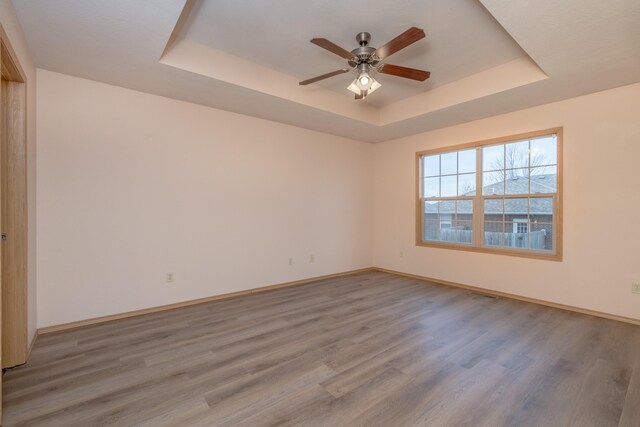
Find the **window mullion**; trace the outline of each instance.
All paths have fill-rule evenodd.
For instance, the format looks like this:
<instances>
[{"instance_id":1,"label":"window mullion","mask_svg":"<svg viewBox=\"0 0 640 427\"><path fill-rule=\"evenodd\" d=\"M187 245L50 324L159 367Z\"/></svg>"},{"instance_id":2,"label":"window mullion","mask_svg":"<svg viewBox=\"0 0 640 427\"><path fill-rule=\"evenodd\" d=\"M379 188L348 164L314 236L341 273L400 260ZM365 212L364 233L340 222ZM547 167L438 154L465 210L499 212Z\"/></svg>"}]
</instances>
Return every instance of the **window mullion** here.
<instances>
[{"instance_id":1,"label":"window mullion","mask_svg":"<svg viewBox=\"0 0 640 427\"><path fill-rule=\"evenodd\" d=\"M483 179L482 172L482 148L477 146L476 151L476 195L474 198L473 206L472 227L473 231L472 245L478 247L482 246L484 233L483 231L484 225L483 216L484 218L482 192Z\"/></svg>"},{"instance_id":2,"label":"window mullion","mask_svg":"<svg viewBox=\"0 0 640 427\"><path fill-rule=\"evenodd\" d=\"M557 251L557 245L558 227L559 215L558 194L554 194L552 200L553 206L552 213L553 211L552 233L552 245L554 253L558 252Z\"/></svg>"}]
</instances>

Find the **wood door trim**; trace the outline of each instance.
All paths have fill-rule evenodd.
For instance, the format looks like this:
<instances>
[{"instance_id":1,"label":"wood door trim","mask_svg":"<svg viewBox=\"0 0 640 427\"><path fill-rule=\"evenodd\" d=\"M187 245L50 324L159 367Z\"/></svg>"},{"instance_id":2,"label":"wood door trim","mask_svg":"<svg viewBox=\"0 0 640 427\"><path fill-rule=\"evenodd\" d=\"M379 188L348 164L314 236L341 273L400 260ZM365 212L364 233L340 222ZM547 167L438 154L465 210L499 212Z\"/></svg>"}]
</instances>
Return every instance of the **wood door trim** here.
<instances>
[{"instance_id":1,"label":"wood door trim","mask_svg":"<svg viewBox=\"0 0 640 427\"><path fill-rule=\"evenodd\" d=\"M10 42L9 38L1 24L0 26L0 41L2 44L2 66L1 68L3 77L8 80L22 83L26 83L27 81L26 75Z\"/></svg>"},{"instance_id":2,"label":"wood door trim","mask_svg":"<svg viewBox=\"0 0 640 427\"><path fill-rule=\"evenodd\" d=\"M8 239L2 243L2 322L2 369L26 363L28 353L27 276L27 232L27 194L26 139L27 135L26 112L26 77L4 29L0 25L0 56L2 80L3 123L2 138L2 207L1 232L8 232Z\"/></svg>"}]
</instances>

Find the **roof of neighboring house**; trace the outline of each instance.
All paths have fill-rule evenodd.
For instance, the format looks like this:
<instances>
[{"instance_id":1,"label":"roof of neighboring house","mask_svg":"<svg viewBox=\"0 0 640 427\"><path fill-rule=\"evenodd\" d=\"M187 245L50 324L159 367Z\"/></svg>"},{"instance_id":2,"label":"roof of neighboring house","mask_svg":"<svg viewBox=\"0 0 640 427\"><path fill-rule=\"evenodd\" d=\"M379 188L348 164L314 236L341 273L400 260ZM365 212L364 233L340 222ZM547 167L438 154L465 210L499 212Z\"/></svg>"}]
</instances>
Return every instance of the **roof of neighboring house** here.
<instances>
[{"instance_id":1,"label":"roof of neighboring house","mask_svg":"<svg viewBox=\"0 0 640 427\"><path fill-rule=\"evenodd\" d=\"M498 195L504 193L505 184L507 189L507 194L520 194L527 195L529 192L529 182L531 182L531 193L555 193L557 186L557 174L547 174L545 175L532 175L531 179L521 176L492 184L483 187L483 195L489 195L494 194ZM457 201L457 210L456 207L456 201L451 200L440 201L440 213L443 214L472 214L472 201ZM542 215L551 215L553 211L553 203L552 198L531 198L531 214ZM528 214L528 198L506 199L506 214ZM485 207L484 214L502 214L502 199L499 199L494 202L488 201ZM438 202L434 200L433 202L427 202L425 208L425 213L438 213Z\"/></svg>"},{"instance_id":2,"label":"roof of neighboring house","mask_svg":"<svg viewBox=\"0 0 640 427\"><path fill-rule=\"evenodd\" d=\"M531 182L531 193L555 193L557 188L557 174L542 174L540 175L532 175L529 180L528 177L520 176L506 180L506 184L507 194L525 194L529 193L529 182ZM484 186L483 194L504 194L504 189L505 181L500 181L492 184Z\"/></svg>"}]
</instances>

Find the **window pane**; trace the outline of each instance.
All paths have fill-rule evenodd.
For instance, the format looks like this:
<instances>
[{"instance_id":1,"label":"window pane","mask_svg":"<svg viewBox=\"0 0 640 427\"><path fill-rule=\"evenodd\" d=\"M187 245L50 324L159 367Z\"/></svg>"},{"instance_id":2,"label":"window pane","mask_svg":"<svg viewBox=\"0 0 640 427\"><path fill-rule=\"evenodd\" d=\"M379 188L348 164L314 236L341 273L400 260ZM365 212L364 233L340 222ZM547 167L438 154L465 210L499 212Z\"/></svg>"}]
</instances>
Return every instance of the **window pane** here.
<instances>
[{"instance_id":1,"label":"window pane","mask_svg":"<svg viewBox=\"0 0 640 427\"><path fill-rule=\"evenodd\" d=\"M424 224L424 239L433 241L439 239L439 221L435 221L427 220Z\"/></svg>"},{"instance_id":2,"label":"window pane","mask_svg":"<svg viewBox=\"0 0 640 427\"><path fill-rule=\"evenodd\" d=\"M457 178L456 174L451 176L445 176L441 177L441 197L453 197L457 196Z\"/></svg>"},{"instance_id":3,"label":"window pane","mask_svg":"<svg viewBox=\"0 0 640 427\"><path fill-rule=\"evenodd\" d=\"M529 240L527 232L521 233L517 233L517 227L519 227L519 223L507 222L505 224L505 229L503 246L513 248L527 249Z\"/></svg>"},{"instance_id":4,"label":"window pane","mask_svg":"<svg viewBox=\"0 0 640 427\"><path fill-rule=\"evenodd\" d=\"M548 165L557 165L557 139L556 135L552 135L545 137L531 140L531 166Z\"/></svg>"},{"instance_id":5,"label":"window pane","mask_svg":"<svg viewBox=\"0 0 640 427\"><path fill-rule=\"evenodd\" d=\"M544 250L553 251L553 198L534 198L525 198L487 199L484 202L484 245L521 249ZM504 218L501 212L504 201Z\"/></svg>"},{"instance_id":6,"label":"window pane","mask_svg":"<svg viewBox=\"0 0 640 427\"><path fill-rule=\"evenodd\" d=\"M427 177L430 176L440 176L440 155L434 155L432 156L423 156L423 176Z\"/></svg>"},{"instance_id":7,"label":"window pane","mask_svg":"<svg viewBox=\"0 0 640 427\"><path fill-rule=\"evenodd\" d=\"M498 233L502 233L504 229L504 223L501 221L485 221L484 226L484 230L485 232Z\"/></svg>"},{"instance_id":8,"label":"window pane","mask_svg":"<svg viewBox=\"0 0 640 427\"><path fill-rule=\"evenodd\" d=\"M505 199L505 213L507 221L511 221L515 218L528 220L529 198L515 198L513 199Z\"/></svg>"},{"instance_id":9,"label":"window pane","mask_svg":"<svg viewBox=\"0 0 640 427\"><path fill-rule=\"evenodd\" d=\"M430 241L437 241L457 243L471 244L473 236L472 227L472 200L441 200L439 201L430 201L424 203L424 239Z\"/></svg>"},{"instance_id":10,"label":"window pane","mask_svg":"<svg viewBox=\"0 0 640 427\"><path fill-rule=\"evenodd\" d=\"M513 232L519 234L528 233L529 231L529 223L525 221L520 221L518 222L514 222L513 227Z\"/></svg>"},{"instance_id":11,"label":"window pane","mask_svg":"<svg viewBox=\"0 0 640 427\"><path fill-rule=\"evenodd\" d=\"M440 180L439 176L434 178L424 178L423 191L423 197L440 197Z\"/></svg>"},{"instance_id":12,"label":"window pane","mask_svg":"<svg viewBox=\"0 0 640 427\"><path fill-rule=\"evenodd\" d=\"M441 214L440 217L440 226L441 234L443 229L448 229L452 227L452 215L450 214Z\"/></svg>"},{"instance_id":13,"label":"window pane","mask_svg":"<svg viewBox=\"0 0 640 427\"><path fill-rule=\"evenodd\" d=\"M438 208L438 203L436 202L426 202L425 201L423 213L424 211L424 217L425 221L438 221L439 219Z\"/></svg>"},{"instance_id":14,"label":"window pane","mask_svg":"<svg viewBox=\"0 0 640 427\"><path fill-rule=\"evenodd\" d=\"M532 236L531 241L532 249L540 249L549 251L553 249L553 241L552 237L553 229L553 225L549 223L530 223L530 232Z\"/></svg>"},{"instance_id":15,"label":"window pane","mask_svg":"<svg viewBox=\"0 0 640 427\"><path fill-rule=\"evenodd\" d=\"M527 233L517 233L519 227L524 230L525 225L519 225L519 223L528 224L529 216L528 217L529 199L525 198L519 198L517 199L505 199L505 222L503 246L511 248L528 248L528 238Z\"/></svg>"},{"instance_id":16,"label":"window pane","mask_svg":"<svg viewBox=\"0 0 640 427\"><path fill-rule=\"evenodd\" d=\"M441 155L441 174L444 175L457 174L457 152L452 152L450 153L445 153Z\"/></svg>"},{"instance_id":17,"label":"window pane","mask_svg":"<svg viewBox=\"0 0 640 427\"><path fill-rule=\"evenodd\" d=\"M504 199L489 199L484 201L484 215L485 221L503 221L504 219L503 215L504 211Z\"/></svg>"},{"instance_id":18,"label":"window pane","mask_svg":"<svg viewBox=\"0 0 640 427\"><path fill-rule=\"evenodd\" d=\"M472 174L462 174L458 176L458 195L463 196L471 196L475 195L476 183L476 176L473 172Z\"/></svg>"},{"instance_id":19,"label":"window pane","mask_svg":"<svg viewBox=\"0 0 640 427\"><path fill-rule=\"evenodd\" d=\"M484 235L483 244L491 246L502 246L504 241L503 228L503 222L484 222Z\"/></svg>"},{"instance_id":20,"label":"window pane","mask_svg":"<svg viewBox=\"0 0 640 427\"><path fill-rule=\"evenodd\" d=\"M454 222L451 227L445 228L441 228L440 232L442 241L449 242L464 243L471 244L472 240L472 231L470 222Z\"/></svg>"},{"instance_id":21,"label":"window pane","mask_svg":"<svg viewBox=\"0 0 640 427\"><path fill-rule=\"evenodd\" d=\"M440 201L439 204L439 212L441 216L445 214L449 215L454 214L455 214L456 206L456 201L454 200L448 200L444 201Z\"/></svg>"},{"instance_id":22,"label":"window pane","mask_svg":"<svg viewBox=\"0 0 640 427\"><path fill-rule=\"evenodd\" d=\"M476 169L476 152L475 148L470 150L466 150L458 152L458 173L475 173Z\"/></svg>"},{"instance_id":23,"label":"window pane","mask_svg":"<svg viewBox=\"0 0 640 427\"><path fill-rule=\"evenodd\" d=\"M549 216L553 214L553 198L549 198L545 197L542 198L538 197L532 197L531 200L531 214L534 215ZM541 218L540 217L539 222L552 222L552 221Z\"/></svg>"},{"instance_id":24,"label":"window pane","mask_svg":"<svg viewBox=\"0 0 640 427\"><path fill-rule=\"evenodd\" d=\"M452 226L453 229L471 231L473 226L472 221L468 220L459 221L457 220L458 221L453 221ZM469 239L468 243L471 243L471 234L469 234Z\"/></svg>"},{"instance_id":25,"label":"window pane","mask_svg":"<svg viewBox=\"0 0 640 427\"><path fill-rule=\"evenodd\" d=\"M531 169L531 174L530 193L557 193L557 166L547 166L545 167L537 167Z\"/></svg>"},{"instance_id":26,"label":"window pane","mask_svg":"<svg viewBox=\"0 0 640 427\"><path fill-rule=\"evenodd\" d=\"M505 185L504 180L504 171L496 171L492 172L487 172L483 173L483 195L500 195L504 194L504 189Z\"/></svg>"},{"instance_id":27,"label":"window pane","mask_svg":"<svg viewBox=\"0 0 640 427\"><path fill-rule=\"evenodd\" d=\"M506 188L506 194L529 194L529 168L522 168L520 169L511 169L505 171L506 181L505 180Z\"/></svg>"},{"instance_id":28,"label":"window pane","mask_svg":"<svg viewBox=\"0 0 640 427\"><path fill-rule=\"evenodd\" d=\"M473 200L458 200L456 203L456 214L457 212L456 220L466 220L471 221L473 212Z\"/></svg>"},{"instance_id":29,"label":"window pane","mask_svg":"<svg viewBox=\"0 0 640 427\"><path fill-rule=\"evenodd\" d=\"M487 146L483 147L483 171L488 171L499 170L504 169L504 145L497 145L493 146Z\"/></svg>"},{"instance_id":30,"label":"window pane","mask_svg":"<svg viewBox=\"0 0 640 427\"><path fill-rule=\"evenodd\" d=\"M506 144L505 149L505 160L504 165L505 169L512 169L529 167L529 141L522 141Z\"/></svg>"}]
</instances>

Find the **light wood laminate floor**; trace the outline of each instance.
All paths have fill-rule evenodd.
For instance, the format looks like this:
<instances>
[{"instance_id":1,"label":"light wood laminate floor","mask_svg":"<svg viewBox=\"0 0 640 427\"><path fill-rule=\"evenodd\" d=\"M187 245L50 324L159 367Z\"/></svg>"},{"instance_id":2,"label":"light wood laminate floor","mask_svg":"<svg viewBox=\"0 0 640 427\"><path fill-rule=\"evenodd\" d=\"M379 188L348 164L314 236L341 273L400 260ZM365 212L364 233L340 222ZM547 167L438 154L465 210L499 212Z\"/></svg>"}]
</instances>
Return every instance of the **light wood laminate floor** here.
<instances>
[{"instance_id":1,"label":"light wood laminate floor","mask_svg":"<svg viewBox=\"0 0 640 427\"><path fill-rule=\"evenodd\" d=\"M640 327L508 299L494 299L461 290L379 272L369 272L258 294L40 336L27 365L5 373L5 426L265 426L278 425L315 426L640 426Z\"/></svg>"}]
</instances>

